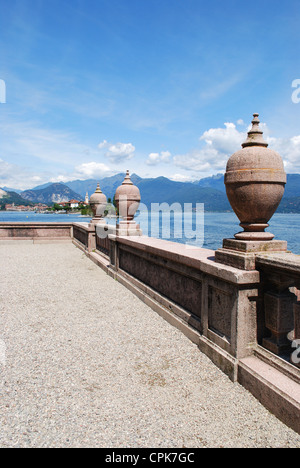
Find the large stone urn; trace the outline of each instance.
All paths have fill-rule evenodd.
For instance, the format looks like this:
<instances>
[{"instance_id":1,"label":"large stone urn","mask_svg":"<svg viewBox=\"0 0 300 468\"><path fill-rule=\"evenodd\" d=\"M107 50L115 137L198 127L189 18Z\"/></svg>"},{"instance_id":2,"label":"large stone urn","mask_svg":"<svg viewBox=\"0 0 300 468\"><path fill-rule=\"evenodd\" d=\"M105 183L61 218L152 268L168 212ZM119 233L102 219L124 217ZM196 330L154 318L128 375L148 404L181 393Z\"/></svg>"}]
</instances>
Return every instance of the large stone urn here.
<instances>
[{"instance_id":1,"label":"large stone urn","mask_svg":"<svg viewBox=\"0 0 300 468\"><path fill-rule=\"evenodd\" d=\"M230 203L233 209L240 221L240 226L245 230L235 235L235 239L250 241L269 241L273 239L274 235L264 230L268 227L269 221L277 209L282 199L284 192L287 179L282 159L278 153L268 148L268 143L265 142L262 131L259 127L259 123L258 114L254 114L252 124L252 129L249 131L247 141L242 145L242 149L232 155L228 162L225 177L226 192Z\"/></svg>"},{"instance_id":2,"label":"large stone urn","mask_svg":"<svg viewBox=\"0 0 300 468\"><path fill-rule=\"evenodd\" d=\"M268 143L264 140L262 131L259 126L258 114L253 114L252 129L248 133L248 137L241 149L232 155L228 161L224 180L229 201L240 222L243 231L238 233L232 238L223 240L223 247L216 251L215 257L217 262L245 270L254 270L256 266L256 256L262 253L281 252L287 252L287 241L274 240L274 235L264 230L269 227L268 223L278 207L283 196L287 179L282 159L278 153L268 148Z\"/></svg>"},{"instance_id":3,"label":"large stone urn","mask_svg":"<svg viewBox=\"0 0 300 468\"><path fill-rule=\"evenodd\" d=\"M119 214L122 219L117 225L117 233L120 235L141 235L140 227L134 222L134 217L140 205L141 197L139 189L133 183L130 177L129 171L127 171L125 178L121 186L118 187L115 194L115 199Z\"/></svg>"},{"instance_id":4,"label":"large stone urn","mask_svg":"<svg viewBox=\"0 0 300 468\"><path fill-rule=\"evenodd\" d=\"M135 186L131 180L130 175L128 170L126 176L121 186L117 188L115 196L115 200L117 205L118 211L123 220L129 222L133 220L135 214L138 209L141 199L139 188Z\"/></svg>"},{"instance_id":5,"label":"large stone urn","mask_svg":"<svg viewBox=\"0 0 300 468\"><path fill-rule=\"evenodd\" d=\"M90 201L90 205L93 212L93 216L94 216L91 222L91 224L96 224L105 222L103 218L104 217L104 213L107 206L107 199L106 197L101 190L100 185L98 182L97 188L94 194L91 196Z\"/></svg>"}]
</instances>

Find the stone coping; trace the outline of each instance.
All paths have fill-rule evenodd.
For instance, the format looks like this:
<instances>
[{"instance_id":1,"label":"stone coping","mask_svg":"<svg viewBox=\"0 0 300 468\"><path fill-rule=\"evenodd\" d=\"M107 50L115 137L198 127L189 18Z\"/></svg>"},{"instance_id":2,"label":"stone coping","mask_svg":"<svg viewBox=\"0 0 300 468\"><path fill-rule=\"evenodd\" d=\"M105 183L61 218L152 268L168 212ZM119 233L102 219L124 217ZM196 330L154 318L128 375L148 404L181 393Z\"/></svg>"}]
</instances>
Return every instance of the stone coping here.
<instances>
[{"instance_id":1,"label":"stone coping","mask_svg":"<svg viewBox=\"0 0 300 468\"><path fill-rule=\"evenodd\" d=\"M54 240L59 239L71 239L73 230L73 223L71 222L54 223L46 222L4 222L0 224L0 241L9 240L14 240L12 241L31 239L35 240L42 239Z\"/></svg>"},{"instance_id":2,"label":"stone coping","mask_svg":"<svg viewBox=\"0 0 300 468\"><path fill-rule=\"evenodd\" d=\"M28 222L24 221L26 222L1 222L0 225L0 230L2 226L3 227L5 228L12 227L23 227L29 227L31 228L36 226L39 227L52 227L54 228L58 226L59 227L64 226L71 227L75 224L72 222ZM78 224L82 224L84 223L80 223Z\"/></svg>"},{"instance_id":3,"label":"stone coping","mask_svg":"<svg viewBox=\"0 0 300 468\"><path fill-rule=\"evenodd\" d=\"M260 275L258 271L245 271L218 263L215 259L215 251L202 248L197 248L174 242L142 236L140 237L113 237L121 244L127 245L139 250L163 257L167 259L199 270L203 272L220 278L231 283L242 284L251 284L260 282Z\"/></svg>"},{"instance_id":4,"label":"stone coping","mask_svg":"<svg viewBox=\"0 0 300 468\"><path fill-rule=\"evenodd\" d=\"M287 273L291 273L295 274L300 275L300 256L292 253L281 253L275 252L277 253L270 253L260 254L256 256L256 262L259 267L267 267L272 268L279 269Z\"/></svg>"},{"instance_id":5,"label":"stone coping","mask_svg":"<svg viewBox=\"0 0 300 468\"><path fill-rule=\"evenodd\" d=\"M102 223L104 224L94 224L82 222L76 222L71 224L77 228L81 228L82 230L91 231L95 231L95 227L96 229L98 225L99 228L105 228L106 232L107 230L109 234L113 232L114 234L116 231L116 226L108 224Z\"/></svg>"}]
</instances>

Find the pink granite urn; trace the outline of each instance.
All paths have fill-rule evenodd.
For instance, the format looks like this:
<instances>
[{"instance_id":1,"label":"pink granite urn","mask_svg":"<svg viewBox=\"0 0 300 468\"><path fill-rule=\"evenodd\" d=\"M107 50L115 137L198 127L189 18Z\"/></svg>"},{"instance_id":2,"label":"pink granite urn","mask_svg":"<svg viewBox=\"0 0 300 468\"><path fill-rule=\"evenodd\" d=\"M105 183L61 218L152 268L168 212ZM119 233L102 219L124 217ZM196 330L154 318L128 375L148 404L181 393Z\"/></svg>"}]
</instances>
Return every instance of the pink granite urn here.
<instances>
[{"instance_id":1,"label":"pink granite urn","mask_svg":"<svg viewBox=\"0 0 300 468\"><path fill-rule=\"evenodd\" d=\"M134 216L140 205L141 197L139 189L133 183L130 178L129 171L127 171L126 176L121 186L118 187L116 191L115 198L119 214L123 219L126 222L130 223L134 218Z\"/></svg>"},{"instance_id":2,"label":"pink granite urn","mask_svg":"<svg viewBox=\"0 0 300 468\"><path fill-rule=\"evenodd\" d=\"M103 193L100 188L100 184L98 182L97 188L94 194L91 196L90 201L90 205L94 216L92 222L93 223L103 222L103 218L105 210L107 206L107 199L105 195Z\"/></svg>"},{"instance_id":3,"label":"pink granite urn","mask_svg":"<svg viewBox=\"0 0 300 468\"><path fill-rule=\"evenodd\" d=\"M269 221L277 209L282 199L284 192L287 179L282 159L278 153L268 148L268 143L264 140L262 131L259 127L260 122L258 118L259 114L253 114L252 129L249 131L247 141L242 145L242 149L233 154L228 162L225 177L226 192L230 203L233 209L240 221L240 226L245 230L235 235L235 239L249 241L269 241L273 239L274 235L264 230L269 226Z\"/></svg>"}]
</instances>

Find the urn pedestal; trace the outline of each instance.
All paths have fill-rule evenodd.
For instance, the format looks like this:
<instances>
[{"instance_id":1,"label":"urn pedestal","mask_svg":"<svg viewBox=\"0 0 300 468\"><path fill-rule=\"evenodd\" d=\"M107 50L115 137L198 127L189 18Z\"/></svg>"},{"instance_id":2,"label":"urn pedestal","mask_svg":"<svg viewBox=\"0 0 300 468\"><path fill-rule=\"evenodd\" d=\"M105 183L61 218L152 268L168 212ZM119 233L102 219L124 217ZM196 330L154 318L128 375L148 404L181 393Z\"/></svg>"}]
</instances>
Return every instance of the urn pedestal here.
<instances>
[{"instance_id":1,"label":"urn pedestal","mask_svg":"<svg viewBox=\"0 0 300 468\"><path fill-rule=\"evenodd\" d=\"M268 148L268 144L263 137L263 133L259 127L258 114L253 114L252 128L248 133L248 137L241 149L232 155L227 164L225 177L226 193L232 207L239 220L243 231L236 234L234 239L224 239L223 248L216 251L216 261L245 270L255 270L255 254L266 252L287 252L287 241L274 240L274 235L264 230L269 227L268 222L277 210L283 196L287 179L281 156L276 152Z\"/></svg>"}]
</instances>

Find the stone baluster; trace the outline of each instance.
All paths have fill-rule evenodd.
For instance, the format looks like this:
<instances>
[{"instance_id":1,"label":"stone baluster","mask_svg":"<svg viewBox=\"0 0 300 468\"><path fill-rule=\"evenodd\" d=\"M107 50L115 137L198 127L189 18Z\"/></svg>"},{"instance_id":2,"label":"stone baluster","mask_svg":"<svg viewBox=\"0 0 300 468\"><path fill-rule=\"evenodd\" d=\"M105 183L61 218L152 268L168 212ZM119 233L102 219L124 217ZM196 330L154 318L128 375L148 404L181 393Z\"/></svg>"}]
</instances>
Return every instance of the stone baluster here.
<instances>
[{"instance_id":1,"label":"stone baluster","mask_svg":"<svg viewBox=\"0 0 300 468\"><path fill-rule=\"evenodd\" d=\"M266 328L272 333L271 337L265 338L263 340L263 346L275 354L280 355L286 351L289 351L291 344L288 338L289 333L294 329L294 313L295 295L290 292L289 289L283 289L281 288L275 291L265 293L264 297L265 309L265 322Z\"/></svg>"},{"instance_id":2,"label":"stone baluster","mask_svg":"<svg viewBox=\"0 0 300 468\"><path fill-rule=\"evenodd\" d=\"M276 355L283 355L287 356L291 349L291 343L294 339L295 317L295 305L297 302L297 290L295 287L298 281L299 260L292 253L280 254L274 254L262 255L257 257L257 265L261 275L262 296L264 307L264 325L269 333L267 334L265 329L261 345Z\"/></svg>"}]
</instances>

